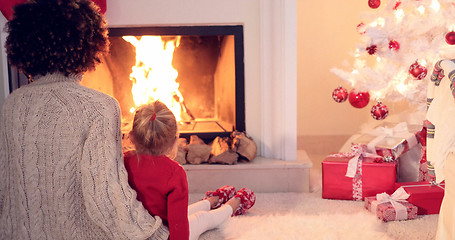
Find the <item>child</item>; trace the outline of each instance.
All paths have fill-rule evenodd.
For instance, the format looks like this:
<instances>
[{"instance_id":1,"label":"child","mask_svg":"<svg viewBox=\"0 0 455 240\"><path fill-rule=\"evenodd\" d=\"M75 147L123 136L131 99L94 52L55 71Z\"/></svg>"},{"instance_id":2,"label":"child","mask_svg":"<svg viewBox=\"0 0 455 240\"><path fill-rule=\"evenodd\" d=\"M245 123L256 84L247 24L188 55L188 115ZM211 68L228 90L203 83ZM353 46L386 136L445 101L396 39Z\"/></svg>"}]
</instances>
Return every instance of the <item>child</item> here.
<instances>
[{"instance_id":1,"label":"child","mask_svg":"<svg viewBox=\"0 0 455 240\"><path fill-rule=\"evenodd\" d=\"M229 217L244 213L255 204L255 195L250 189L242 188L236 194L235 187L225 186L213 192L207 191L205 199L188 206L188 185L185 171L182 166L168 157L176 154L177 149L178 129L175 117L171 111L162 102L157 101L138 107L135 113L132 130L129 136L137 150L125 152L124 161L128 174L129 183L137 192L137 198L151 214L161 217L168 226L170 233L170 239L198 239L203 232L217 227Z\"/></svg>"}]
</instances>

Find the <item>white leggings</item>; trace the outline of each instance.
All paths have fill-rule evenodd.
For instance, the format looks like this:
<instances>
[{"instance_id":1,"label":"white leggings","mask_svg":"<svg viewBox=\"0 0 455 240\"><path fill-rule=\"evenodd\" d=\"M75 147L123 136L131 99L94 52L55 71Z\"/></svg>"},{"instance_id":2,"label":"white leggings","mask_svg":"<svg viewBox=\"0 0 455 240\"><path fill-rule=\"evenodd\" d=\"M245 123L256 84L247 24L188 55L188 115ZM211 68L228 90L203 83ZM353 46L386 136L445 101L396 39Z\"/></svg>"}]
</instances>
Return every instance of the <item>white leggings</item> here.
<instances>
[{"instance_id":1,"label":"white leggings","mask_svg":"<svg viewBox=\"0 0 455 240\"><path fill-rule=\"evenodd\" d=\"M210 202L207 200L202 200L188 206L189 233L189 240L197 240L201 234L209 230L216 228L220 225L232 215L233 211L232 206L225 204L218 208L211 211Z\"/></svg>"}]
</instances>

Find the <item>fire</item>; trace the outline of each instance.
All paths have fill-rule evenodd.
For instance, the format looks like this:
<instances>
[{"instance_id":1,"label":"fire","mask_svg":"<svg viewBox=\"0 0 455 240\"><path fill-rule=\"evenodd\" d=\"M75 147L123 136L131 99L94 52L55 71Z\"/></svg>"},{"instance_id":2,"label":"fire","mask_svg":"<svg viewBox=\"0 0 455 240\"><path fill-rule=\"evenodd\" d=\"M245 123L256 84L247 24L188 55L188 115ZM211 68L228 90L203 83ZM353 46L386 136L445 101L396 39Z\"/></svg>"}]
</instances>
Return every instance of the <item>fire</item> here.
<instances>
[{"instance_id":1,"label":"fire","mask_svg":"<svg viewBox=\"0 0 455 240\"><path fill-rule=\"evenodd\" d=\"M183 97L178 89L179 85L176 81L179 72L173 68L172 63L173 55L175 48L179 44L179 40L163 41L160 36L144 36L140 37L130 36L123 36L124 40L132 44L136 49L136 65L132 67L132 72L129 76L133 83L132 89L133 99L136 106L129 110L134 113L135 108L140 105L152 101L158 100L164 103L175 115L177 121L181 121L181 116Z\"/></svg>"}]
</instances>

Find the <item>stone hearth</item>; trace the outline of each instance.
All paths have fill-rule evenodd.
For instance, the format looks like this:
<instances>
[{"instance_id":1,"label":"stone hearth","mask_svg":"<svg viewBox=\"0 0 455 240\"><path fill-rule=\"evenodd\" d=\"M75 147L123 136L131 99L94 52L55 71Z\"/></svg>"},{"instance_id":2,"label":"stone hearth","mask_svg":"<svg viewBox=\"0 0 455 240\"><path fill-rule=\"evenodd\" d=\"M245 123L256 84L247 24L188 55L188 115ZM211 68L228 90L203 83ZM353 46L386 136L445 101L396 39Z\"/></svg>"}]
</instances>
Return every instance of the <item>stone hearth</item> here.
<instances>
[{"instance_id":1,"label":"stone hearth","mask_svg":"<svg viewBox=\"0 0 455 240\"><path fill-rule=\"evenodd\" d=\"M225 185L231 185L239 189L243 187L247 187L252 189L256 192L309 192L310 186L310 170L313 166L313 164L304 150L298 152L298 157L297 161L285 161L261 157L258 157L250 163L239 163L235 165L202 164L196 165L183 165L188 177L189 189L189 193L204 193L208 190L214 190Z\"/></svg>"}]
</instances>

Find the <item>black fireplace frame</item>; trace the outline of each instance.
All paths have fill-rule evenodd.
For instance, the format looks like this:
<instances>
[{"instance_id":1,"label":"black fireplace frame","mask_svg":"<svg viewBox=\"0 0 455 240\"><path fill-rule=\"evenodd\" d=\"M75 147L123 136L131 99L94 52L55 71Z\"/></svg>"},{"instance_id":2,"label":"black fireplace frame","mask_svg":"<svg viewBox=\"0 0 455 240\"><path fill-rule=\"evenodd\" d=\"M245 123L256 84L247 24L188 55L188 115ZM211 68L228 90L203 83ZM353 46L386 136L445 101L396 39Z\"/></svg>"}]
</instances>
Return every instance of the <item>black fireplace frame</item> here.
<instances>
[{"instance_id":1,"label":"black fireplace frame","mask_svg":"<svg viewBox=\"0 0 455 240\"><path fill-rule=\"evenodd\" d=\"M188 35L206 36L221 35L234 35L235 59L235 107L236 111L235 120L235 129L223 132L213 132L185 133L181 133L181 137L189 139L191 135L196 135L206 142L209 142L218 136L221 137L226 137L231 135L234 130L242 132L246 131L245 126L245 83L244 60L244 46L243 25L214 25L192 26L155 26L150 26L114 27L109 28L109 36L117 37L121 36L130 35L136 36L143 35L149 35L172 36L179 35L183 36Z\"/></svg>"}]
</instances>

